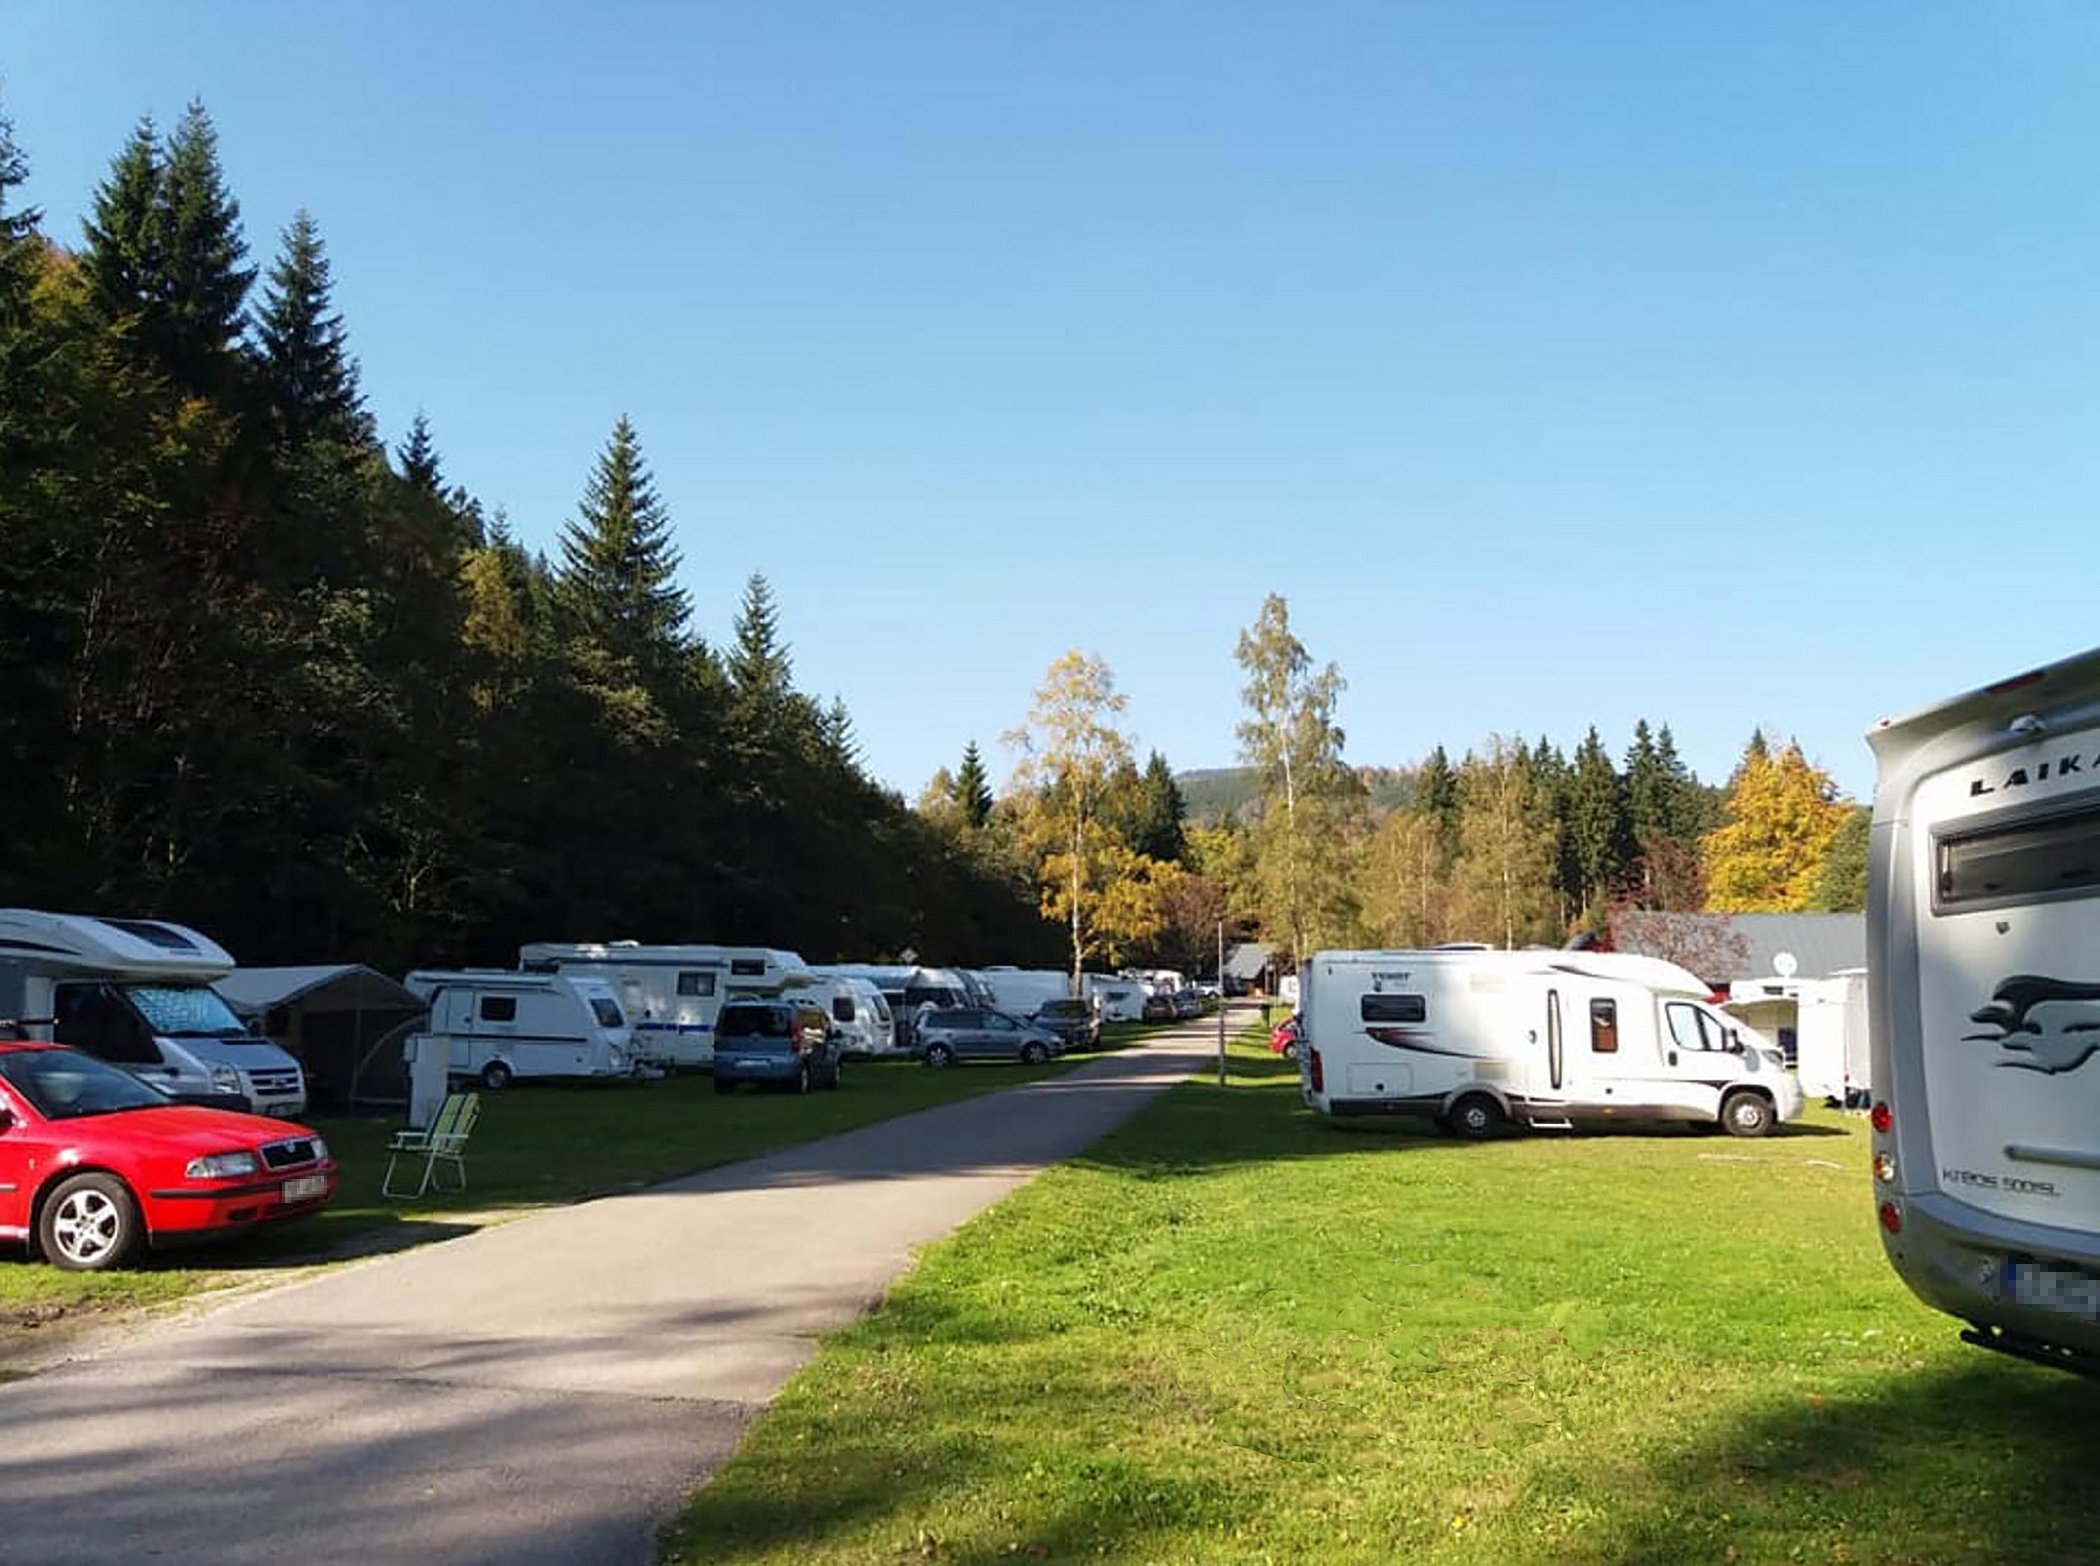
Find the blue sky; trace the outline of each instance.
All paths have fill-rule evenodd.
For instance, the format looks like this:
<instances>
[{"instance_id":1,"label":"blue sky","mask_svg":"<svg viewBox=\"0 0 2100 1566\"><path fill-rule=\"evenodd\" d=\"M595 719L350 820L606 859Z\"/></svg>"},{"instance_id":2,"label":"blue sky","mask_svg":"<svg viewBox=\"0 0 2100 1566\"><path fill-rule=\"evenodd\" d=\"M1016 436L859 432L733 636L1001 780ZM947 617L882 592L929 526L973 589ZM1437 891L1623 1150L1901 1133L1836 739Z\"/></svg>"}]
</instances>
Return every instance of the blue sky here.
<instances>
[{"instance_id":1,"label":"blue sky","mask_svg":"<svg viewBox=\"0 0 2100 1566\"><path fill-rule=\"evenodd\" d=\"M847 700L873 771L910 793L975 736L993 757L1052 659L1076 644L1115 667L1138 741L1188 768L1235 760L1235 634L1277 590L1315 657L1340 663L1352 760L1393 764L1509 731L1573 742L1594 722L1617 751L1638 715L1669 723L1702 776L1725 777L1753 725L1794 735L1856 795L1870 791L1869 722L2094 642L2078 583L2095 580L2100 372L2100 13L2083 4L1166 4L376 4L358 7L11 0L0 33L0 81L52 232L65 241L134 118L205 100L259 257L300 204L322 225L371 405L390 441L426 409L451 475L548 548L617 415L634 417L677 525L700 631L724 638L748 573L772 578L805 687Z\"/></svg>"}]
</instances>

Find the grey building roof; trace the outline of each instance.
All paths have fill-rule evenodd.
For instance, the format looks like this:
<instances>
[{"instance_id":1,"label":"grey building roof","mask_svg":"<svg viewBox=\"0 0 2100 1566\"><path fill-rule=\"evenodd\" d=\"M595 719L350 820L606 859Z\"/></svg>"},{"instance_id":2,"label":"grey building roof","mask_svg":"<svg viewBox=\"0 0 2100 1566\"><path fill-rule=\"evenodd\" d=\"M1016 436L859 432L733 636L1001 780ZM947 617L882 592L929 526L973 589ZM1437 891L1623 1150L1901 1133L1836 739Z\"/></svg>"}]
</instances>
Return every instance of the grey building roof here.
<instances>
[{"instance_id":1,"label":"grey building roof","mask_svg":"<svg viewBox=\"0 0 2100 1566\"><path fill-rule=\"evenodd\" d=\"M1866 966L1866 930L1864 914L1740 914L1626 913L1613 920L1613 943L1619 950L1670 958L1695 968L1701 978L1720 985L1739 979L1770 978L1776 971L1773 960L1784 951L1795 959L1795 977L1818 978ZM1724 964L1730 972L1704 972L1704 968ZM1704 960L1686 962L1691 954L1700 954Z\"/></svg>"}]
</instances>

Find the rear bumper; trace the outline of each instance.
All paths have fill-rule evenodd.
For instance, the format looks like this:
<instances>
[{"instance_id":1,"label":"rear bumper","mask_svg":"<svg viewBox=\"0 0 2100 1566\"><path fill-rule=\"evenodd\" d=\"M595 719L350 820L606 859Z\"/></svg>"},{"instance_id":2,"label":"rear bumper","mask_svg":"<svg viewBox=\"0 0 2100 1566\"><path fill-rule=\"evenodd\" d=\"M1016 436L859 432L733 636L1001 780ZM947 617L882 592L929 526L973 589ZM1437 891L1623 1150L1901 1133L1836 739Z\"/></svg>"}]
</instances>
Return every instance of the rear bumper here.
<instances>
[{"instance_id":1,"label":"rear bumper","mask_svg":"<svg viewBox=\"0 0 2100 1566\"><path fill-rule=\"evenodd\" d=\"M721 1081L773 1082L794 1080L808 1061L808 1057L792 1055L758 1060L726 1058L718 1052L714 1064L714 1076Z\"/></svg>"}]
</instances>

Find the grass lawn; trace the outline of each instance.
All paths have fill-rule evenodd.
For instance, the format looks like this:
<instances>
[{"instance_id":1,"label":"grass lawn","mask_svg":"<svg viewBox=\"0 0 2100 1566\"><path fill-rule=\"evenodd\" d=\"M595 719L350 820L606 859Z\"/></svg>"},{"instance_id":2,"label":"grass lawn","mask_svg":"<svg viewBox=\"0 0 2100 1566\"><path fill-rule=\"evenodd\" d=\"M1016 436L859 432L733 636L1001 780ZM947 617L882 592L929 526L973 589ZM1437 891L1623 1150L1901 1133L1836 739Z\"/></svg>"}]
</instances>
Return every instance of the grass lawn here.
<instances>
[{"instance_id":1,"label":"grass lawn","mask_svg":"<svg viewBox=\"0 0 2100 1566\"><path fill-rule=\"evenodd\" d=\"M1227 1089L1203 1077L1173 1091L1082 1160L1053 1170L928 1252L877 1313L831 1339L664 1539L664 1561L679 1563L1303 1562L1626 1563L1718 1562L1985 1563L2100 1561L2090 1480L2100 1459L2100 1387L1961 1346L1953 1323L1914 1302L1882 1260L1871 1213L1864 1130L1836 1113L1758 1143L1673 1128L1459 1144L1407 1123L1334 1125L1302 1110L1290 1068L1243 1042Z\"/></svg>"},{"instance_id":2,"label":"grass lawn","mask_svg":"<svg viewBox=\"0 0 2100 1566\"><path fill-rule=\"evenodd\" d=\"M412 1203L386 1201L379 1192L396 1119L314 1120L344 1170L340 1194L325 1212L236 1242L152 1254L133 1271L83 1276L20 1260L20 1249L0 1264L0 1375L12 1360L35 1355L54 1328L71 1328L115 1310L151 1305L315 1262L448 1237L493 1210L530 1208L628 1189L1070 1069L1084 1054L1041 1066L970 1064L936 1072L911 1061L847 1062L841 1090L800 1096L745 1090L719 1097L704 1073L657 1081L564 1086L522 1084L484 1096L468 1153L469 1191L462 1197L434 1195Z\"/></svg>"}]
</instances>

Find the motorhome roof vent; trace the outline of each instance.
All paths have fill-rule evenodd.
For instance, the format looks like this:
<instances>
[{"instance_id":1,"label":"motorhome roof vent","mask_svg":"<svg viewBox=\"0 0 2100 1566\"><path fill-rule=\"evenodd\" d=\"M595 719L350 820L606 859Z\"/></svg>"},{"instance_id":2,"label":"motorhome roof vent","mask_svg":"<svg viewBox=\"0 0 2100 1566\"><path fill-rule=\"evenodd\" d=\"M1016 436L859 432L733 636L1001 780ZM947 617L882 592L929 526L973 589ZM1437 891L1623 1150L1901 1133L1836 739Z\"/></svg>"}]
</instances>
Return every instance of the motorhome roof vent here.
<instances>
[{"instance_id":1,"label":"motorhome roof vent","mask_svg":"<svg viewBox=\"0 0 2100 1566\"><path fill-rule=\"evenodd\" d=\"M159 949L174 952L193 952L199 950L194 942L178 928L151 921L140 920L100 919L99 923L152 945Z\"/></svg>"}]
</instances>

